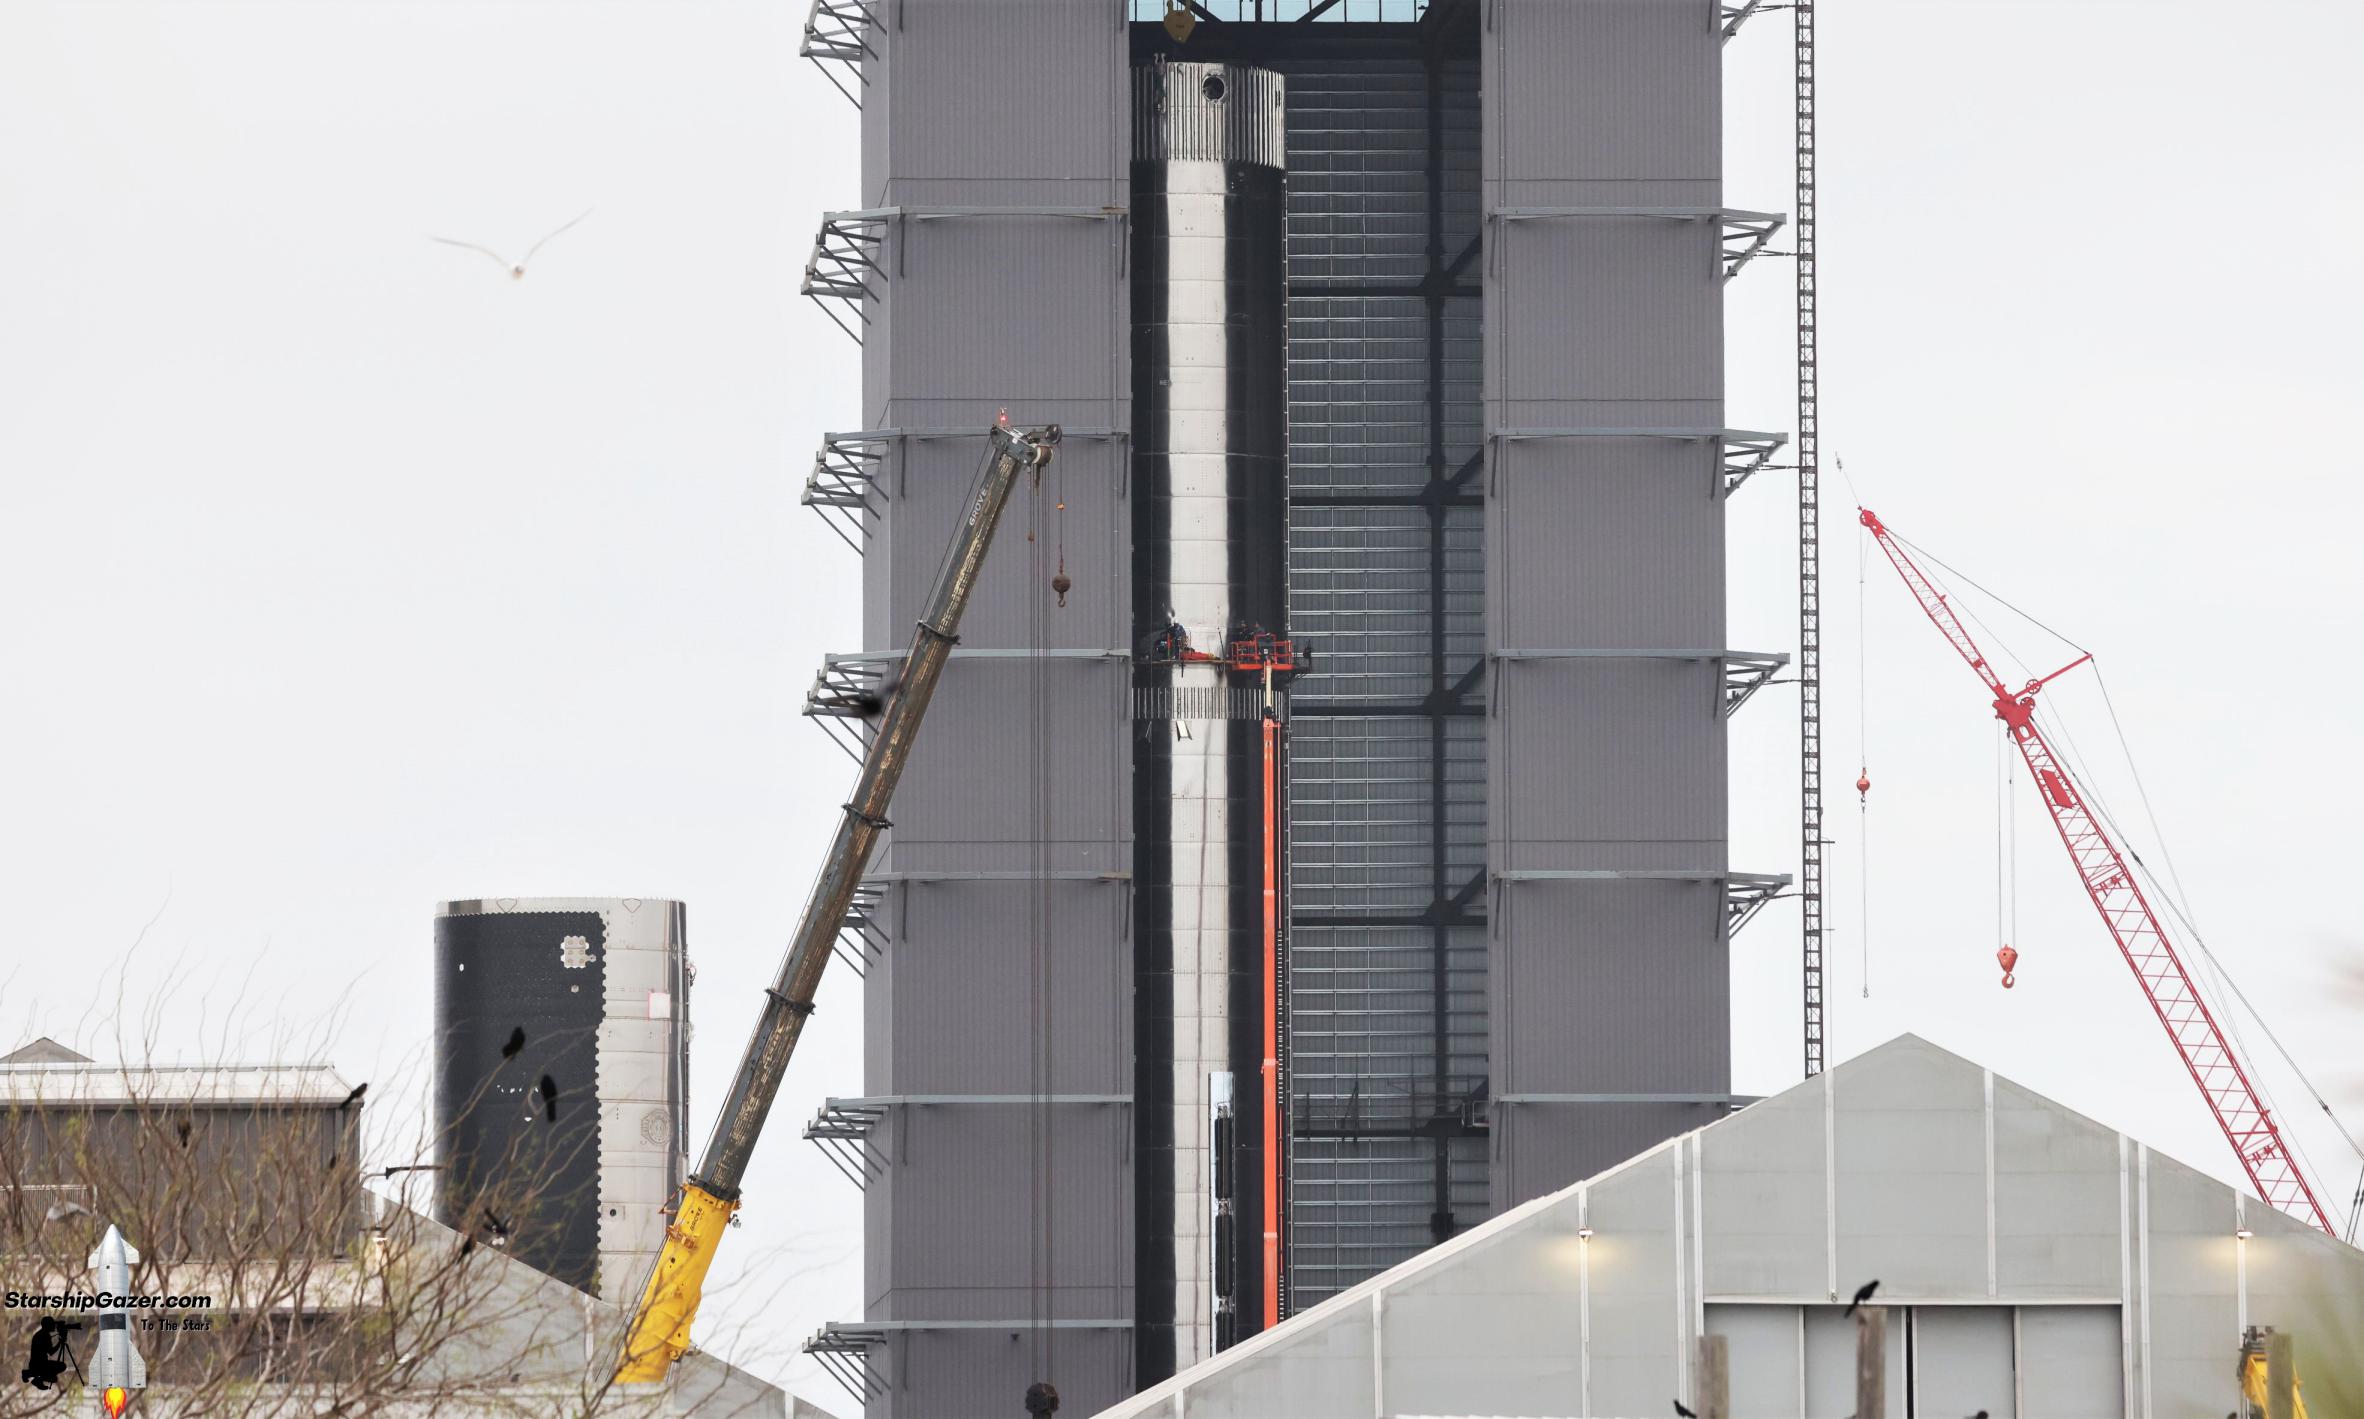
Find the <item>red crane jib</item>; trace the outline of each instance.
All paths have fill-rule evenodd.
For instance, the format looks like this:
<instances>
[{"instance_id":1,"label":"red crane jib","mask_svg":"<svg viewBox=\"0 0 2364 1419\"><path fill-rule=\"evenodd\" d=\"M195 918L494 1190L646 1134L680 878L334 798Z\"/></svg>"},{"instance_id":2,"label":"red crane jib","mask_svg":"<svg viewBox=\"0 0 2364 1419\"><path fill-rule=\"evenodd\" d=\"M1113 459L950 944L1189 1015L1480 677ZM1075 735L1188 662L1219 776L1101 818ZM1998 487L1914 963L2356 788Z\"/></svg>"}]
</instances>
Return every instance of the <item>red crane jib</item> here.
<instances>
[{"instance_id":1,"label":"red crane jib","mask_svg":"<svg viewBox=\"0 0 2364 1419\"><path fill-rule=\"evenodd\" d=\"M2091 658L2085 655L2014 693L2001 682L1968 630L1927 575L1871 509L1860 509L1860 518L1932 622L1985 685L1995 710L2026 762L2081 881L2260 1197L2282 1212L2338 1235L2312 1183L2304 1176L2245 1065L2218 1024L2123 857L2035 723L2036 698L2046 684ZM2015 954L2003 963L2008 985Z\"/></svg>"}]
</instances>

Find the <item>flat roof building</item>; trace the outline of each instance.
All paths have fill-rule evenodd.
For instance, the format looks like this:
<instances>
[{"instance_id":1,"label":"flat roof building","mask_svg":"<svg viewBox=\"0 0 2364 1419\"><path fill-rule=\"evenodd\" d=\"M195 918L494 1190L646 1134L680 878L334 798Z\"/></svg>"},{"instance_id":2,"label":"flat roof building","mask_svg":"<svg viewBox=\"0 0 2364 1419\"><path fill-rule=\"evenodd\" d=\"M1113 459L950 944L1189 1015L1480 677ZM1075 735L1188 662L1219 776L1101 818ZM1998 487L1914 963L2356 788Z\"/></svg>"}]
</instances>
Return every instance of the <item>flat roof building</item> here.
<instances>
[{"instance_id":1,"label":"flat roof building","mask_svg":"<svg viewBox=\"0 0 2364 1419\"><path fill-rule=\"evenodd\" d=\"M2243 1336L2256 1326L2294 1337L2305 1403L2315 1416L2364 1413L2364 1252L1974 1063L1907 1034L1799 1085L1499 1216L1101 1414L1103 1419L1355 1419L1415 1415L1622 1416L1673 1414L1672 1399L1700 1408L1699 1338L1723 1336L1732 1418L1852 1415L1857 1334L1843 1303L1873 1279L1887 1324L1886 1414L2004 1419L2212 1419L2244 1409L2234 1379Z\"/></svg>"},{"instance_id":2,"label":"flat roof building","mask_svg":"<svg viewBox=\"0 0 2364 1419\"><path fill-rule=\"evenodd\" d=\"M763 1419L828 1419L818 1410L706 1352L685 1356L662 1386L610 1389L628 1313L511 1254L536 1228L530 1191L449 1228L369 1189L358 1145L364 1094L324 1063L157 1066L95 1062L46 1038L0 1058L0 1280L12 1293L64 1297L96 1289L89 1257L110 1224L137 1250L128 1291L184 1303L141 1311L135 1340L150 1382L137 1404L145 1414L285 1415L329 1409L406 1417L598 1412L637 1419L686 1414ZM77 1310L67 1352L87 1362L99 1317ZM25 1310L10 1310L10 1324L31 1328Z\"/></svg>"}]
</instances>

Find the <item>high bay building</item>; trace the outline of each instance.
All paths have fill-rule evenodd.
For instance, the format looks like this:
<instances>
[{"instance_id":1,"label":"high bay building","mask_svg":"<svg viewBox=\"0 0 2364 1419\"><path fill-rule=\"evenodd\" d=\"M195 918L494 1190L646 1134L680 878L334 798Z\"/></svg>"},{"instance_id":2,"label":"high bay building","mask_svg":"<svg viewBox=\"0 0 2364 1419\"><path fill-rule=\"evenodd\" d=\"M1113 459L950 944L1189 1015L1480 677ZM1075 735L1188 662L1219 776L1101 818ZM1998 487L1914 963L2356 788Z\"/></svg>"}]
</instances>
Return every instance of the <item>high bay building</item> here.
<instances>
[{"instance_id":1,"label":"high bay building","mask_svg":"<svg viewBox=\"0 0 2364 1419\"><path fill-rule=\"evenodd\" d=\"M1088 1414L1506 1211L1719 1117L1730 1106L1728 937L1781 879L1734 871L1727 852L1726 721L1783 659L1726 645L1725 503L1781 440L1732 428L1723 400L1723 289L1780 221L1726 204L1719 142L1724 10L1713 0L1240 0L1173 7L1159 0L821 0L805 48L861 108L861 192L822 221L805 286L861 343L860 415L824 439L807 494L862 557L864 642L823 667L808 710L853 735L926 596L995 417L1065 429L1053 471L1012 505L845 940L865 976L865 1077L806 1128L867 1188L865 1310L811 1342L880 1417L1001 1413L1039 1381Z\"/></svg>"}]
</instances>

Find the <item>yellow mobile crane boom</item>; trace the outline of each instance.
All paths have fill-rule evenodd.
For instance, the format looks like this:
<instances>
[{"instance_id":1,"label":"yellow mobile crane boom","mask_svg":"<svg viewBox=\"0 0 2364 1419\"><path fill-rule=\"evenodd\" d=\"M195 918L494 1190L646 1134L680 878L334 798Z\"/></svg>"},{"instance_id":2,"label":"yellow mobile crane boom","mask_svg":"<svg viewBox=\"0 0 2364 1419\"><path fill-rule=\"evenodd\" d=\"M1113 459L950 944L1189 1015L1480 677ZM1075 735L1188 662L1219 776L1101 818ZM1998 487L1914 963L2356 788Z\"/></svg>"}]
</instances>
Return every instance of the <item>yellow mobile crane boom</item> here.
<instances>
[{"instance_id":1,"label":"yellow mobile crane boom","mask_svg":"<svg viewBox=\"0 0 2364 1419\"><path fill-rule=\"evenodd\" d=\"M880 721L863 759L859 777L787 953L697 1169L685 1185L664 1248L628 1328L616 1378L625 1383L658 1382L687 1348L704 1281L725 1227L739 1204L739 1188L831 954L831 945L888 822L885 814L949 654L994 533L1021 471L1038 479L1061 435L1057 424L1024 433L1009 429L1005 418L991 430L992 449L984 476L954 536L952 550L895 680L889 682Z\"/></svg>"}]
</instances>

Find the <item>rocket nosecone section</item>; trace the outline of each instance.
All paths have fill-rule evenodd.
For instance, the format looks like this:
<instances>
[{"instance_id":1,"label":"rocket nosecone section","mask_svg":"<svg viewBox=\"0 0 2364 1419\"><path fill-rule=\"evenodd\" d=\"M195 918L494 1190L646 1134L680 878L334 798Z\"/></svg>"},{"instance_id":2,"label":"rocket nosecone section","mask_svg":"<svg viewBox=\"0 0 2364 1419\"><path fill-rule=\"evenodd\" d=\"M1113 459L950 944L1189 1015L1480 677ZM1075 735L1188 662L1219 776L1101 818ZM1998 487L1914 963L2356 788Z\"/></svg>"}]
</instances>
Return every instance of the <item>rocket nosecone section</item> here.
<instances>
[{"instance_id":1,"label":"rocket nosecone section","mask_svg":"<svg viewBox=\"0 0 2364 1419\"><path fill-rule=\"evenodd\" d=\"M133 1390L144 1388L147 1383L144 1361L131 1338L127 1305L101 1307L97 1313L98 1333L91 1366L86 1375L88 1387L102 1392L110 1389ZM86 1264L94 1270L96 1292L120 1299L131 1293L131 1269L140 1259L139 1253L127 1243L116 1226L110 1225Z\"/></svg>"},{"instance_id":2,"label":"rocket nosecone section","mask_svg":"<svg viewBox=\"0 0 2364 1419\"><path fill-rule=\"evenodd\" d=\"M1255 1331L1262 1313L1263 1272L1236 1239L1258 1234L1267 1174L1263 1153L1264 873L1280 829L1266 801L1262 717L1271 703L1269 670L1248 667L1236 647L1286 635L1287 441L1284 83L1279 73L1239 65L1159 62L1133 70L1133 225L1135 809L1137 1376L1148 1385Z\"/></svg>"}]
</instances>

